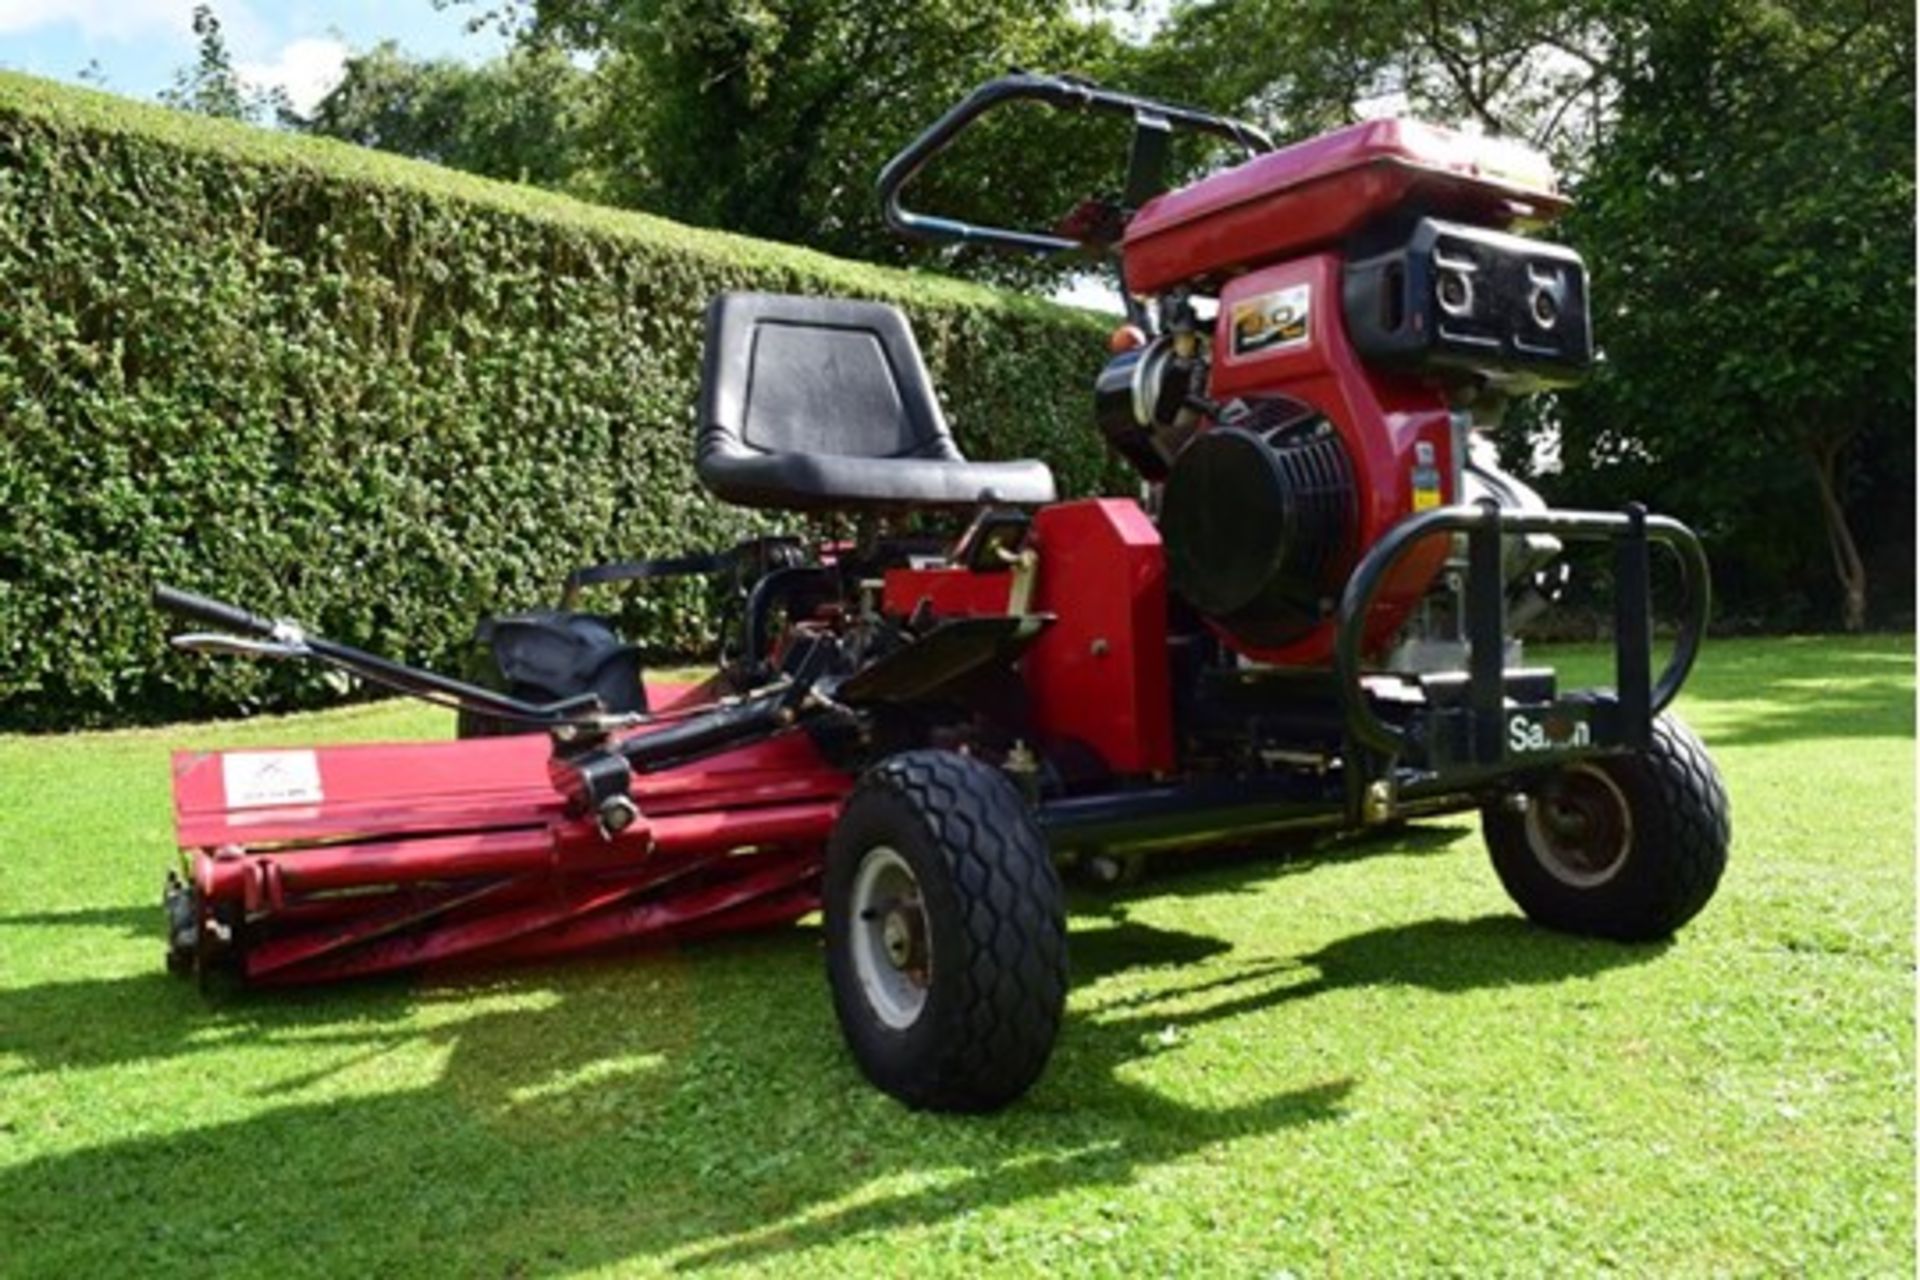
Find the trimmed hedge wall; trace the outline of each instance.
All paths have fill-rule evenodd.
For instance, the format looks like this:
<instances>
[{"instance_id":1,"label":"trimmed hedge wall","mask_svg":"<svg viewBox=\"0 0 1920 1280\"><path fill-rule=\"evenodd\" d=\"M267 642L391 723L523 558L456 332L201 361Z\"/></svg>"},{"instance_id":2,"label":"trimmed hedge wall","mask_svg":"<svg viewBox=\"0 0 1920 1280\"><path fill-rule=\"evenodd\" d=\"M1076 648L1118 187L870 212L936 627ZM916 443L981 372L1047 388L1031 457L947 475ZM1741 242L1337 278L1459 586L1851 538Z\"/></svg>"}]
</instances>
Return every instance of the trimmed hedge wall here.
<instances>
[{"instance_id":1,"label":"trimmed hedge wall","mask_svg":"<svg viewBox=\"0 0 1920 1280\"><path fill-rule=\"evenodd\" d=\"M172 655L145 595L156 579L299 617L336 638L444 668L458 663L479 614L549 601L574 564L722 545L764 523L706 497L691 473L691 440L703 307L714 292L743 287L881 298L907 307L963 447L977 457L1044 456L1069 494L1124 483L1087 422L1090 382L1104 351L1094 318L1051 305L587 205L346 146L207 121L20 76L0 73L0 727L55 727L310 705L339 695L312 670ZM692 587L641 592L641 632L656 652L695 653L711 640L702 593Z\"/></svg>"}]
</instances>

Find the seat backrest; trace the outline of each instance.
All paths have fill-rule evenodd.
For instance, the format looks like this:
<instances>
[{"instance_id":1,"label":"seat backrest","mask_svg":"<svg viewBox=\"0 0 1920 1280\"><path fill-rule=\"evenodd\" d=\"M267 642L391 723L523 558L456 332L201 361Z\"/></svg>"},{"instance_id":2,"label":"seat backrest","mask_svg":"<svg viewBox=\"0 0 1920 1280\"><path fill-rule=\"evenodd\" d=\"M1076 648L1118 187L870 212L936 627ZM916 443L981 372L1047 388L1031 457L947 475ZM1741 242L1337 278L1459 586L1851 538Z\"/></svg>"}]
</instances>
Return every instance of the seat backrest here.
<instances>
[{"instance_id":1,"label":"seat backrest","mask_svg":"<svg viewBox=\"0 0 1920 1280\"><path fill-rule=\"evenodd\" d=\"M708 310L700 409L699 455L795 454L886 459L961 460L908 323L898 308L876 302L754 293L724 293L715 298Z\"/></svg>"}]
</instances>

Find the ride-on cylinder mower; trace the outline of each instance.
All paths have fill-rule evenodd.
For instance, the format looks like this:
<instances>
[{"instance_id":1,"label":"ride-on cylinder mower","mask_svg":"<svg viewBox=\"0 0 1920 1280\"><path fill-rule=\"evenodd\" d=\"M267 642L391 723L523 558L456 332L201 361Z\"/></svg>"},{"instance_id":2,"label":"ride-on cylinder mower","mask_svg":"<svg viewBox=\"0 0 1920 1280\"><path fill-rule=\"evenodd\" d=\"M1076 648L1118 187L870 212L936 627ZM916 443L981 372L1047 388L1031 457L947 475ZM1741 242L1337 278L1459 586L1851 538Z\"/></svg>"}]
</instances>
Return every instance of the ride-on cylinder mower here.
<instances>
[{"instance_id":1,"label":"ride-on cylinder mower","mask_svg":"<svg viewBox=\"0 0 1920 1280\"><path fill-rule=\"evenodd\" d=\"M1528 917L1555 929L1632 941L1666 936L1702 910L1722 874L1730 835L1725 790L1699 741L1666 711L1694 662L1708 611L1707 565L1695 535L1664 515L1554 510L1498 465L1485 437L1512 396L1573 382L1591 362L1585 268L1571 250L1515 233L1562 210L1545 164L1510 145L1398 121L1370 121L1279 151L1252 125L1062 79L1019 73L976 89L893 160L879 179L886 216L902 233L1043 253L1116 255L1131 322L1093 390L1096 427L1141 476L1141 497L1059 501L1042 462L971 462L956 447L903 314L879 303L736 293L711 302L695 448L702 483L733 504L836 515L858 533L830 543L767 537L712 555L594 566L572 575L558 608L483 623L481 675L458 680L383 659L224 603L160 587L157 604L219 631L175 637L181 648L317 661L460 710L459 741L177 755L173 770L183 870L166 892L174 966L294 985L448 963L530 958L775 924L822 910L832 1000L855 1060L873 1082L913 1106L978 1111L1013 1101L1042 1073L1060 1025L1068 974L1060 866L1236 841L1287 828L1353 829L1424 814L1479 809L1498 878ZM1053 233L986 227L910 211L902 194L925 164L983 115L1017 100L1126 117L1134 132L1121 195L1086 201ZM699 686L648 685L610 624L575 607L596 583L690 573L719 575L738 589L719 668ZM1511 626L1552 602L1567 540L1611 543L1616 673L1610 688L1571 689L1523 658ZM1179 190L1164 190L1170 137L1203 134L1247 159ZM1656 545L1679 569L1672 656L1653 670L1650 571Z\"/></svg>"}]
</instances>

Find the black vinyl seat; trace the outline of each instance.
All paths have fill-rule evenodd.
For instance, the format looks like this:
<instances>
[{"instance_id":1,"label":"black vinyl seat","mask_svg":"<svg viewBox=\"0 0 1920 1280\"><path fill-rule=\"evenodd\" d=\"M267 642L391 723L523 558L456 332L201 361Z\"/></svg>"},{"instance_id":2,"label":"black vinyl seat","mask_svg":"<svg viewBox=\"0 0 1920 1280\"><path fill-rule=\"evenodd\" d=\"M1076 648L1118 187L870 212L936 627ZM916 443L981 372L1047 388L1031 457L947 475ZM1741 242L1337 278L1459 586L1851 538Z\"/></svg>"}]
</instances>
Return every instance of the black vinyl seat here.
<instances>
[{"instance_id":1,"label":"black vinyl seat","mask_svg":"<svg viewBox=\"0 0 1920 1280\"><path fill-rule=\"evenodd\" d=\"M944 419L907 320L897 308L880 303L757 293L724 293L708 308L696 464L700 479L716 496L739 505L797 510L1048 503L1055 495L1052 473L1042 461L970 462L961 454Z\"/></svg>"}]
</instances>

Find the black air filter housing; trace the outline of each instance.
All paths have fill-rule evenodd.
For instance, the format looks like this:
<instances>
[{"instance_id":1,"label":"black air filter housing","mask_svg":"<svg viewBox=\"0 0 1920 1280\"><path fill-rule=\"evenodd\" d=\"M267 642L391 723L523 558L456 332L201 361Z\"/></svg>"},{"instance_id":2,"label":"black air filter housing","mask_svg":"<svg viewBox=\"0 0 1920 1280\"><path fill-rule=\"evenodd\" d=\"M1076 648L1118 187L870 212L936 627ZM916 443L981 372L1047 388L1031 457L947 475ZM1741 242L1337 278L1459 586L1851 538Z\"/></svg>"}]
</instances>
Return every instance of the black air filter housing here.
<instances>
[{"instance_id":1,"label":"black air filter housing","mask_svg":"<svg viewBox=\"0 0 1920 1280\"><path fill-rule=\"evenodd\" d=\"M1564 246L1430 218L1419 220L1400 237L1374 231L1350 245L1342 289L1344 319L1354 348L1372 365L1449 382L1484 380L1515 394L1576 384L1587 374L1593 359L1584 264L1576 252Z\"/></svg>"},{"instance_id":2,"label":"black air filter housing","mask_svg":"<svg viewBox=\"0 0 1920 1280\"><path fill-rule=\"evenodd\" d=\"M1160 524L1172 587L1187 603L1247 643L1264 647L1284 645L1304 636L1323 620L1351 565L1356 512L1352 466L1342 442L1325 419L1284 401L1261 405L1232 425L1202 431L1179 453L1163 491Z\"/></svg>"}]
</instances>

